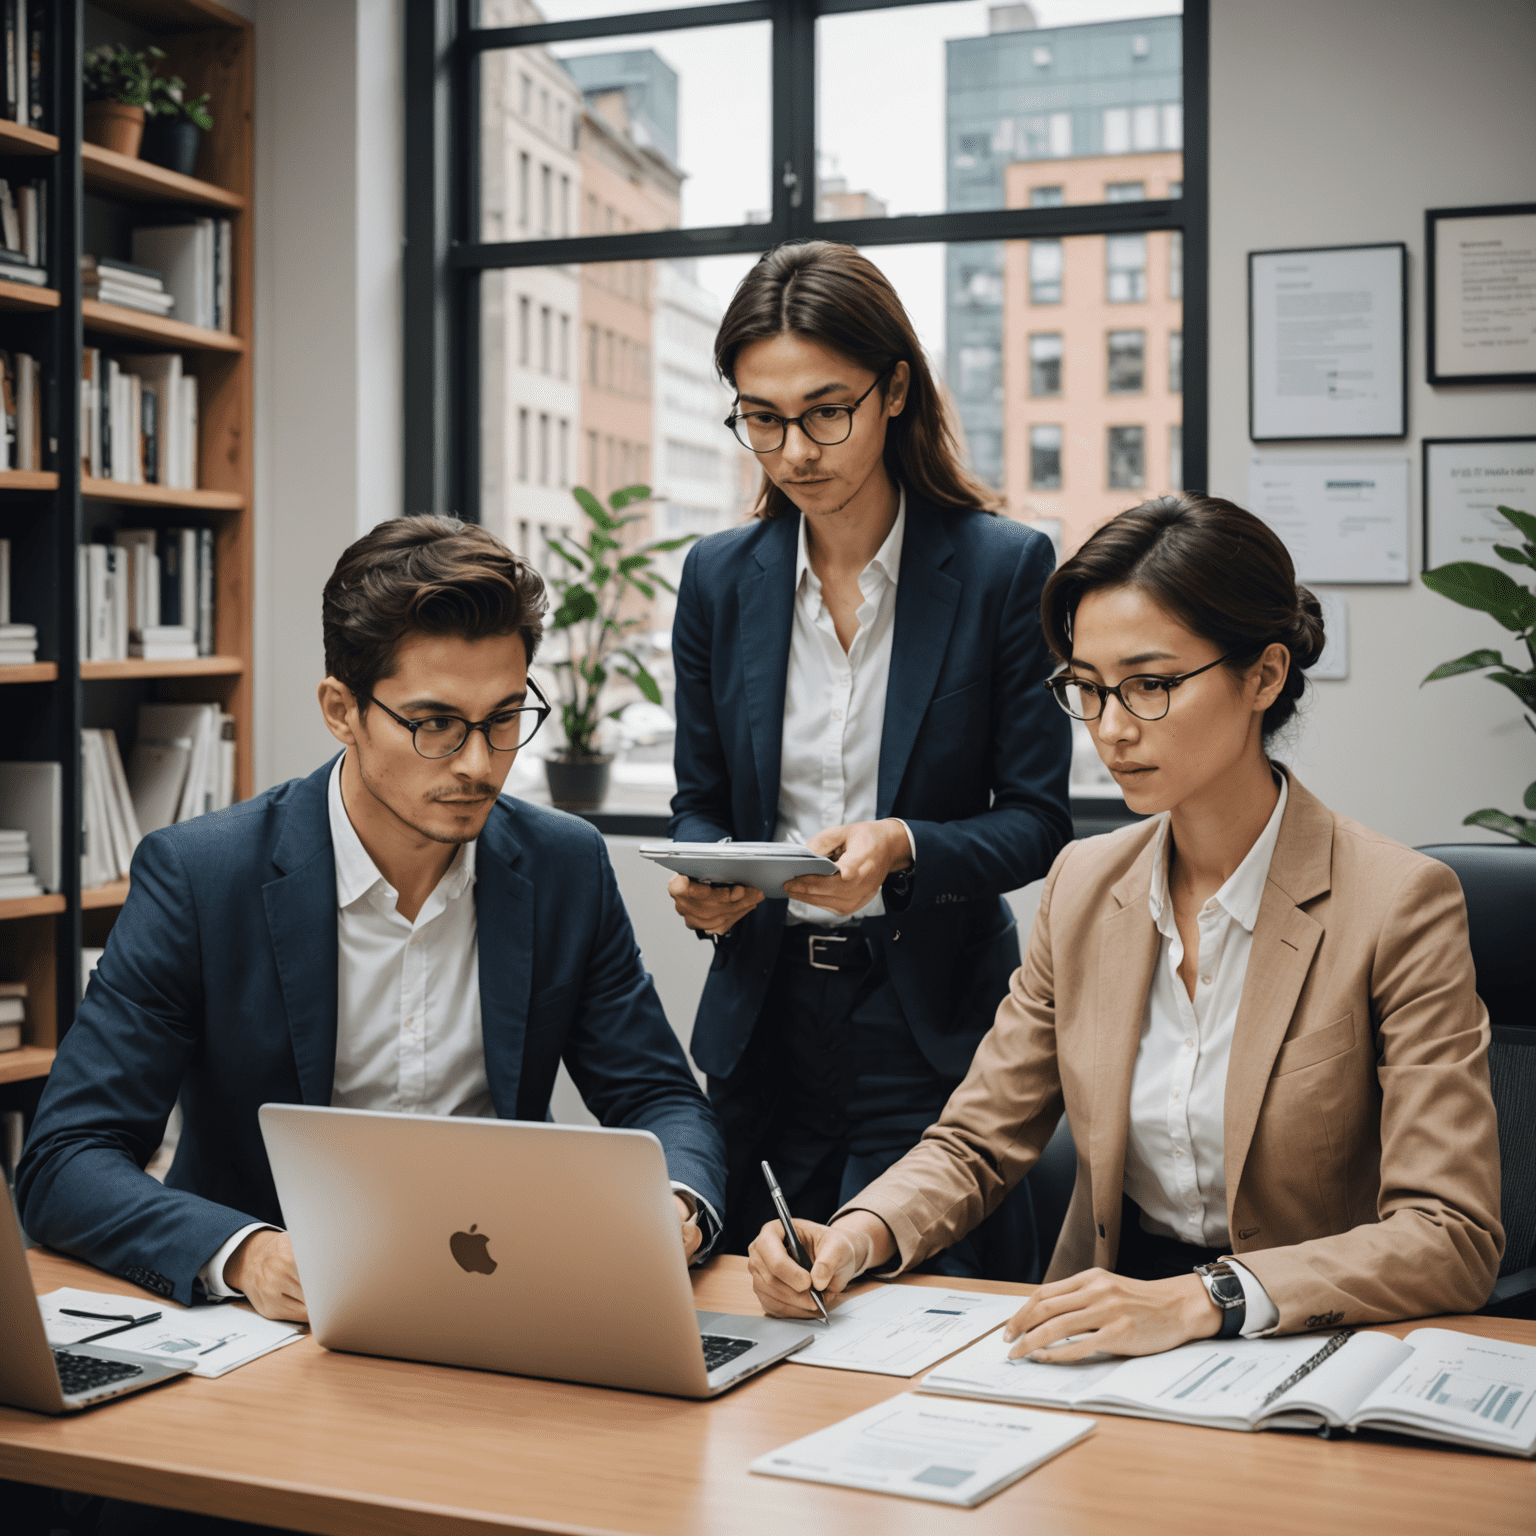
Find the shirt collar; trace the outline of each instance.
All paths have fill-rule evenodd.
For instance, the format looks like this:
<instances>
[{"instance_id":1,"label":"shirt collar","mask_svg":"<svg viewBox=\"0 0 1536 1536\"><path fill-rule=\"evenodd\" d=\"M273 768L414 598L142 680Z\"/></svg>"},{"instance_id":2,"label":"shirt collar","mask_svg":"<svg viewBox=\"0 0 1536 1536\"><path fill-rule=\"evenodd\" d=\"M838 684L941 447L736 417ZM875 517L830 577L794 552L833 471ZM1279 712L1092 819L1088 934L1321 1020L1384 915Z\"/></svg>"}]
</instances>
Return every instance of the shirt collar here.
<instances>
[{"instance_id":1,"label":"shirt collar","mask_svg":"<svg viewBox=\"0 0 1536 1536\"><path fill-rule=\"evenodd\" d=\"M897 514L889 533L870 563L870 567L878 567L893 586L898 582L904 538L905 506L905 488L900 486ZM802 512L798 534L795 580L796 591L801 590L807 579L819 588L819 581L809 563L806 517Z\"/></svg>"},{"instance_id":2,"label":"shirt collar","mask_svg":"<svg viewBox=\"0 0 1536 1536\"><path fill-rule=\"evenodd\" d=\"M1277 802L1265 827L1238 867L1212 898L1251 934L1254 929L1288 798L1288 781L1284 773L1275 775L1279 790ZM1160 930L1166 933L1172 929L1172 911L1168 883L1169 812L1159 814L1159 825L1154 837L1152 867L1148 901L1150 914Z\"/></svg>"},{"instance_id":3,"label":"shirt collar","mask_svg":"<svg viewBox=\"0 0 1536 1536\"><path fill-rule=\"evenodd\" d=\"M328 809L336 877L338 908L345 909L379 885L387 883L359 838L345 808L340 780L344 755L337 760L328 782ZM475 880L477 840L460 846L437 888L446 900L457 899Z\"/></svg>"}]
</instances>

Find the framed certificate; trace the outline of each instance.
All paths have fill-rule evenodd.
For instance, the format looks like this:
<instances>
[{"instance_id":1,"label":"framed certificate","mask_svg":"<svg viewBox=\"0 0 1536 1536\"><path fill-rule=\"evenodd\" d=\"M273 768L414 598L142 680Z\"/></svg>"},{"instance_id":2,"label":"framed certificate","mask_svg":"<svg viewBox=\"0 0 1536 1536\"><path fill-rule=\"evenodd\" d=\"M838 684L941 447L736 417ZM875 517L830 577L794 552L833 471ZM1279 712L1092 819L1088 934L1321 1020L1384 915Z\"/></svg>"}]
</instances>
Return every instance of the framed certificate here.
<instances>
[{"instance_id":1,"label":"framed certificate","mask_svg":"<svg viewBox=\"0 0 1536 1536\"><path fill-rule=\"evenodd\" d=\"M1375 245L1249 252L1250 437L1256 442L1307 440L1401 438L1407 434L1407 247L1401 242Z\"/></svg>"},{"instance_id":2,"label":"framed certificate","mask_svg":"<svg viewBox=\"0 0 1536 1536\"><path fill-rule=\"evenodd\" d=\"M1308 585L1354 585L1405 584L1411 580L1410 539L1409 463L1408 459L1323 460L1285 456L1252 457L1250 461L1248 509L1277 532L1293 559L1297 580Z\"/></svg>"},{"instance_id":3,"label":"framed certificate","mask_svg":"<svg viewBox=\"0 0 1536 1536\"><path fill-rule=\"evenodd\" d=\"M1536 383L1536 203L1426 211L1427 375L1429 384Z\"/></svg>"},{"instance_id":4,"label":"framed certificate","mask_svg":"<svg viewBox=\"0 0 1536 1536\"><path fill-rule=\"evenodd\" d=\"M1521 536L1497 510L1501 504L1536 516L1536 436L1471 439L1426 439L1423 444L1423 569L1431 570L1456 561L1473 560L1497 566L1503 564L1492 551L1495 544L1518 545Z\"/></svg>"}]
</instances>

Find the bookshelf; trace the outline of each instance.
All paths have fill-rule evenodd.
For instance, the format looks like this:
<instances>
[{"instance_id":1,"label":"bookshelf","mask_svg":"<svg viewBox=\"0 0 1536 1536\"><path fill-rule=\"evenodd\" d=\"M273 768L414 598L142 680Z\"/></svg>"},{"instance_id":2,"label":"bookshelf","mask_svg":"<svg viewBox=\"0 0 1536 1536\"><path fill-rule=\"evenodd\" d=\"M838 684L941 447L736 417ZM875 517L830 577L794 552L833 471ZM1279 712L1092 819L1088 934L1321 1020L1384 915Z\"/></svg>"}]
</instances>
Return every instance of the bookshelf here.
<instances>
[{"instance_id":1,"label":"bookshelf","mask_svg":"<svg viewBox=\"0 0 1536 1536\"><path fill-rule=\"evenodd\" d=\"M38 356L45 377L44 470L0 472L0 536L12 540L14 619L38 625L38 662L0 671L0 702L7 722L2 757L63 764L62 892L0 903L0 978L29 984L27 1044L0 1056L0 1107L30 1106L79 1001L82 944L102 945L127 895L128 881L80 889L81 728L113 728L126 761L140 702L216 702L236 720L237 797L251 795L252 521L254 243L250 208L253 195L254 32L250 23L212 0L60 0L49 8L49 117L42 130L0 121L0 177L48 182L49 287L0 280L0 346ZM76 549L121 527L205 526L213 531L216 565L215 654L185 661L82 661L77 653ZM82 475L80 465L80 355L86 345L123 358L138 352L178 352L199 389L198 489L124 484ZM131 259L131 227L180 215L233 221L233 331L227 334L81 297L81 254ZM181 75L193 96L208 92L216 127L204 136L195 175L190 177L83 142L79 81L83 54L102 41L163 48L162 72Z\"/></svg>"}]
</instances>

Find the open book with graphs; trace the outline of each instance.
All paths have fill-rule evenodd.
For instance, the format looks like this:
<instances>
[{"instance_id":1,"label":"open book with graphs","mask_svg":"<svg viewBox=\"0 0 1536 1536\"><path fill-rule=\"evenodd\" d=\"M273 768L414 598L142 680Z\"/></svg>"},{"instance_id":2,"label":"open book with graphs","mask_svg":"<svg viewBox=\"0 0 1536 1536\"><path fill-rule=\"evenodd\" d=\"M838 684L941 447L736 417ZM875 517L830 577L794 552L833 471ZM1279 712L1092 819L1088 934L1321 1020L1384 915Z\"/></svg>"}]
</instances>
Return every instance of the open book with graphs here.
<instances>
[{"instance_id":1,"label":"open book with graphs","mask_svg":"<svg viewBox=\"0 0 1536 1536\"><path fill-rule=\"evenodd\" d=\"M1195 1342L1161 1354L1127 1359L1099 1357L1060 1365L1007 1359L1009 1345L999 1330L935 1368L920 1383L924 1392L1004 1402L1146 1417L1230 1429L1386 1430L1524 1457L1536 1457L1536 1348L1437 1328L1420 1328L1401 1340L1381 1332Z\"/></svg>"}]
</instances>

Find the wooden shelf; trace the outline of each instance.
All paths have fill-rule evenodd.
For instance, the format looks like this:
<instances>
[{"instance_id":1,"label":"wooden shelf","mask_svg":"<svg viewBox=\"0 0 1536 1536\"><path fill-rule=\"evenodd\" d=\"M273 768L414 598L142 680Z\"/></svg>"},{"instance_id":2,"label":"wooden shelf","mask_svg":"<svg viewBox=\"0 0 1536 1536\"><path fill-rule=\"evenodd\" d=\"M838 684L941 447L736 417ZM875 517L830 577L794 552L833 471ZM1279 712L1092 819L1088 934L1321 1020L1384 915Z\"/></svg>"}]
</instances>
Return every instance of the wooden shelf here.
<instances>
[{"instance_id":1,"label":"wooden shelf","mask_svg":"<svg viewBox=\"0 0 1536 1536\"><path fill-rule=\"evenodd\" d=\"M82 889L80 901L81 910L91 910L121 907L126 900L129 889L129 881L125 878L120 880L106 883L98 887Z\"/></svg>"},{"instance_id":2,"label":"wooden shelf","mask_svg":"<svg viewBox=\"0 0 1536 1536\"><path fill-rule=\"evenodd\" d=\"M59 478L56 472L42 471L2 470L0 474L0 490L25 491L53 491L58 489Z\"/></svg>"},{"instance_id":3,"label":"wooden shelf","mask_svg":"<svg viewBox=\"0 0 1536 1536\"><path fill-rule=\"evenodd\" d=\"M243 196L212 184L91 144L84 144L81 153L85 188L90 192L139 201L188 204L226 211L244 211L247 202Z\"/></svg>"},{"instance_id":4,"label":"wooden shelf","mask_svg":"<svg viewBox=\"0 0 1536 1536\"><path fill-rule=\"evenodd\" d=\"M24 1045L16 1050L0 1053L0 1083L8 1083L44 1077L49 1074L56 1054L55 1049Z\"/></svg>"},{"instance_id":5,"label":"wooden shelf","mask_svg":"<svg viewBox=\"0 0 1536 1536\"><path fill-rule=\"evenodd\" d=\"M46 893L41 895L0 900L0 921L62 913L66 907L65 897L61 894Z\"/></svg>"},{"instance_id":6,"label":"wooden shelf","mask_svg":"<svg viewBox=\"0 0 1536 1536\"><path fill-rule=\"evenodd\" d=\"M240 354L247 350L245 341L240 337L86 298L80 305L84 329L156 343L173 349L215 351Z\"/></svg>"},{"instance_id":7,"label":"wooden shelf","mask_svg":"<svg viewBox=\"0 0 1536 1536\"><path fill-rule=\"evenodd\" d=\"M81 663L80 674L83 680L145 679L174 677L237 676L244 672L244 662L237 656L207 656L188 660L166 661L148 661L134 658L109 661L89 661Z\"/></svg>"},{"instance_id":8,"label":"wooden shelf","mask_svg":"<svg viewBox=\"0 0 1536 1536\"><path fill-rule=\"evenodd\" d=\"M58 674L57 664L53 662L35 662L31 664L8 666L0 665L0 685L56 681Z\"/></svg>"},{"instance_id":9,"label":"wooden shelf","mask_svg":"<svg viewBox=\"0 0 1536 1536\"><path fill-rule=\"evenodd\" d=\"M0 278L0 309L15 311L44 312L57 309L60 302L58 292L49 288Z\"/></svg>"},{"instance_id":10,"label":"wooden shelf","mask_svg":"<svg viewBox=\"0 0 1536 1536\"><path fill-rule=\"evenodd\" d=\"M60 145L57 136L11 122L0 121L0 154L41 156L56 154Z\"/></svg>"},{"instance_id":11,"label":"wooden shelf","mask_svg":"<svg viewBox=\"0 0 1536 1536\"><path fill-rule=\"evenodd\" d=\"M246 505L244 496L236 492L174 488L151 484L132 484L87 476L82 476L82 497L87 500L112 501L131 504L213 512L220 511L242 511Z\"/></svg>"},{"instance_id":12,"label":"wooden shelf","mask_svg":"<svg viewBox=\"0 0 1536 1536\"><path fill-rule=\"evenodd\" d=\"M242 28L250 25L244 18L211 0L94 0L99 9L153 32L170 33L219 26Z\"/></svg>"}]
</instances>

